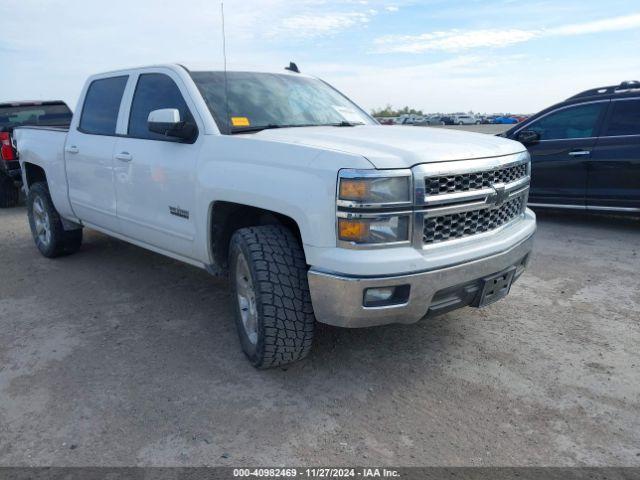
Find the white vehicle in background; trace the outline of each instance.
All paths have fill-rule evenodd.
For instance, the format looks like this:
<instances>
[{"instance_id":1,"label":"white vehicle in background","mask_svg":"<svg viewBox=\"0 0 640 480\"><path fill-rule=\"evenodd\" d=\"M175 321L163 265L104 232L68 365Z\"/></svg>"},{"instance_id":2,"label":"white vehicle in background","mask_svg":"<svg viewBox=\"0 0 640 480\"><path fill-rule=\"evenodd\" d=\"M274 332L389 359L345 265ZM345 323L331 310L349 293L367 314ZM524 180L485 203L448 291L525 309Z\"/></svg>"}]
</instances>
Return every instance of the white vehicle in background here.
<instances>
[{"instance_id":1,"label":"white vehicle in background","mask_svg":"<svg viewBox=\"0 0 640 480\"><path fill-rule=\"evenodd\" d=\"M14 130L26 191L29 223L37 249L47 258L73 253L81 248L83 228L91 228L230 279L241 346L252 364L262 369L302 359L311 349L316 321L343 327L363 327L393 323L408 323L465 306L483 306L505 297L514 281L523 273L530 255L536 223L534 214L526 208L530 171L529 154L520 143L498 137L447 130L380 125L354 103L321 80L296 73L194 72L176 64L118 71L92 76L86 83L69 128L22 127Z\"/></svg>"},{"instance_id":2,"label":"white vehicle in background","mask_svg":"<svg viewBox=\"0 0 640 480\"><path fill-rule=\"evenodd\" d=\"M480 124L481 120L474 115L468 114L457 114L453 116L454 124L459 125L463 125Z\"/></svg>"}]
</instances>

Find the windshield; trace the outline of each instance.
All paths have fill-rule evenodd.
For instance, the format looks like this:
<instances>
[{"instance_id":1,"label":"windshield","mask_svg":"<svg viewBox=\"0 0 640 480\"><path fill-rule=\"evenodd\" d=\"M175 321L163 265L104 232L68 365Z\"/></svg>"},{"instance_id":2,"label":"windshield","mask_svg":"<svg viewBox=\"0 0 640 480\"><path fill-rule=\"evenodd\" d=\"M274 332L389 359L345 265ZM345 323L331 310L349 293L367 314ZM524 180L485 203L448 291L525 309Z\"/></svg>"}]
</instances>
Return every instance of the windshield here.
<instances>
[{"instance_id":1,"label":"windshield","mask_svg":"<svg viewBox=\"0 0 640 480\"><path fill-rule=\"evenodd\" d=\"M228 99L225 101L225 76L223 72L191 72L192 77L204 98L222 133L238 133L268 128L328 125L345 126L364 124L374 124L373 120L356 105L330 86L320 80L296 75L242 72L227 72Z\"/></svg>"},{"instance_id":2,"label":"windshield","mask_svg":"<svg viewBox=\"0 0 640 480\"><path fill-rule=\"evenodd\" d=\"M0 129L11 129L20 126L30 125L45 126L67 126L71 123L72 114L68 107L62 103L56 104L27 105L5 106L0 106Z\"/></svg>"}]
</instances>

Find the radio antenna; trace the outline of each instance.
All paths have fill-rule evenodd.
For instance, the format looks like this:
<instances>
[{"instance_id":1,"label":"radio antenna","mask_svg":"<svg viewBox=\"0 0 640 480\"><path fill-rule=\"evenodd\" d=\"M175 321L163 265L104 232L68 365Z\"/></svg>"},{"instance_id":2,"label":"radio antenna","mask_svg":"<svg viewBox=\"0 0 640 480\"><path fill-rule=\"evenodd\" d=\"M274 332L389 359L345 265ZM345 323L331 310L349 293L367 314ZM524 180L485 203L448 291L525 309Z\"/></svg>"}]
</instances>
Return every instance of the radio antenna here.
<instances>
[{"instance_id":1,"label":"radio antenna","mask_svg":"<svg viewBox=\"0 0 640 480\"><path fill-rule=\"evenodd\" d=\"M226 120L227 125L229 134L231 132L231 128L229 112L228 91L227 68L226 43L225 23L224 8L224 2L221 1L220 5L221 7L222 33L222 42L224 73L224 90L225 98Z\"/></svg>"}]
</instances>

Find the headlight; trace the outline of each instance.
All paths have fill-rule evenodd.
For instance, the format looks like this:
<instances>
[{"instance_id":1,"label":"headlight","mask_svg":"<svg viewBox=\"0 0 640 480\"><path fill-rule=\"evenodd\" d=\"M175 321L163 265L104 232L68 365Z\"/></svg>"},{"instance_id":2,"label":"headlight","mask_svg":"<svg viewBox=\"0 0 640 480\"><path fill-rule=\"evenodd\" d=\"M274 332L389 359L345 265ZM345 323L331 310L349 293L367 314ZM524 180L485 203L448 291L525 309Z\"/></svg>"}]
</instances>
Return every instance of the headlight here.
<instances>
[{"instance_id":1,"label":"headlight","mask_svg":"<svg viewBox=\"0 0 640 480\"><path fill-rule=\"evenodd\" d=\"M338 196L339 204L343 206L378 206L402 204L409 204L411 200L411 176L403 171L396 175L387 174L382 170L368 175L362 172L352 171L341 172L341 177L339 181Z\"/></svg>"},{"instance_id":2,"label":"headlight","mask_svg":"<svg viewBox=\"0 0 640 480\"><path fill-rule=\"evenodd\" d=\"M350 242L356 244L389 244L401 242L407 242L409 239L410 214L390 215L377 215L365 216L361 218L351 218L348 216L345 218L338 218L338 232L339 240L345 242Z\"/></svg>"},{"instance_id":3,"label":"headlight","mask_svg":"<svg viewBox=\"0 0 640 480\"><path fill-rule=\"evenodd\" d=\"M376 248L410 243L411 233L411 216L413 207L412 174L410 169L396 170L350 170L346 169L339 172L337 191L337 235L338 245L345 248Z\"/></svg>"}]
</instances>

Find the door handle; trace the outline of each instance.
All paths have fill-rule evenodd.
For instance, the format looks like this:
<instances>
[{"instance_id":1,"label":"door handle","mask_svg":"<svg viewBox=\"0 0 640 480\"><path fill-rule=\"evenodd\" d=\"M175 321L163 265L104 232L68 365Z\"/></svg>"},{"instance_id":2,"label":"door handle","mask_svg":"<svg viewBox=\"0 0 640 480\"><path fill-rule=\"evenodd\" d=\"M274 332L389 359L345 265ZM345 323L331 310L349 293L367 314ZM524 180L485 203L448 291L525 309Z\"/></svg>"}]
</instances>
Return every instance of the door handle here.
<instances>
[{"instance_id":1,"label":"door handle","mask_svg":"<svg viewBox=\"0 0 640 480\"><path fill-rule=\"evenodd\" d=\"M574 151L570 151L569 154L571 156L587 156L591 154L591 151L589 150L572 150Z\"/></svg>"},{"instance_id":2,"label":"door handle","mask_svg":"<svg viewBox=\"0 0 640 480\"><path fill-rule=\"evenodd\" d=\"M73 145L73 146L66 147L65 151L68 153L72 154L76 154L79 153L79 149L77 146Z\"/></svg>"},{"instance_id":3,"label":"door handle","mask_svg":"<svg viewBox=\"0 0 640 480\"><path fill-rule=\"evenodd\" d=\"M130 162L133 158L131 154L127 152L120 152L122 153L115 154L114 157L116 159L125 162Z\"/></svg>"}]
</instances>

